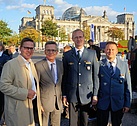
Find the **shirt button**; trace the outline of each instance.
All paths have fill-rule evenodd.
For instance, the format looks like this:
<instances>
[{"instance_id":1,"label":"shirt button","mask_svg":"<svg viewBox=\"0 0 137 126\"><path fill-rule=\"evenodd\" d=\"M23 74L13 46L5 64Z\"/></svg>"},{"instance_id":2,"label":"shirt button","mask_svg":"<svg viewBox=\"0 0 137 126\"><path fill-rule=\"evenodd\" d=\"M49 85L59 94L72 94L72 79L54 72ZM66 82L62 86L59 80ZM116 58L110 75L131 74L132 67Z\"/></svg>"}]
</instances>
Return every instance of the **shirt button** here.
<instances>
[{"instance_id":1,"label":"shirt button","mask_svg":"<svg viewBox=\"0 0 137 126\"><path fill-rule=\"evenodd\" d=\"M81 85L82 84L79 84L79 88Z\"/></svg>"},{"instance_id":2,"label":"shirt button","mask_svg":"<svg viewBox=\"0 0 137 126\"><path fill-rule=\"evenodd\" d=\"M82 73L79 73L79 77L81 74Z\"/></svg>"},{"instance_id":3,"label":"shirt button","mask_svg":"<svg viewBox=\"0 0 137 126\"><path fill-rule=\"evenodd\" d=\"M79 65L81 64L80 62Z\"/></svg>"}]
</instances>

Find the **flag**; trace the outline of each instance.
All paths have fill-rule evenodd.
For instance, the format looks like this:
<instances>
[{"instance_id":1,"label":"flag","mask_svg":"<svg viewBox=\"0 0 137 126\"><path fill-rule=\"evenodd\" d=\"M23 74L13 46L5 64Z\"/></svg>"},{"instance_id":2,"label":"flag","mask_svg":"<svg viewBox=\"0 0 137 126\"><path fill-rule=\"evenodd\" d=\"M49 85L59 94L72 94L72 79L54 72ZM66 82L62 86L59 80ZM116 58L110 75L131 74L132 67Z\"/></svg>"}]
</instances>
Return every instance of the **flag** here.
<instances>
[{"instance_id":1,"label":"flag","mask_svg":"<svg viewBox=\"0 0 137 126\"><path fill-rule=\"evenodd\" d=\"M94 42L94 24L91 24L90 31L90 40L91 38Z\"/></svg>"},{"instance_id":2,"label":"flag","mask_svg":"<svg viewBox=\"0 0 137 126\"><path fill-rule=\"evenodd\" d=\"M126 8L124 6L124 11L126 11Z\"/></svg>"},{"instance_id":3,"label":"flag","mask_svg":"<svg viewBox=\"0 0 137 126\"><path fill-rule=\"evenodd\" d=\"M32 13L28 10L27 13L30 14Z\"/></svg>"}]
</instances>

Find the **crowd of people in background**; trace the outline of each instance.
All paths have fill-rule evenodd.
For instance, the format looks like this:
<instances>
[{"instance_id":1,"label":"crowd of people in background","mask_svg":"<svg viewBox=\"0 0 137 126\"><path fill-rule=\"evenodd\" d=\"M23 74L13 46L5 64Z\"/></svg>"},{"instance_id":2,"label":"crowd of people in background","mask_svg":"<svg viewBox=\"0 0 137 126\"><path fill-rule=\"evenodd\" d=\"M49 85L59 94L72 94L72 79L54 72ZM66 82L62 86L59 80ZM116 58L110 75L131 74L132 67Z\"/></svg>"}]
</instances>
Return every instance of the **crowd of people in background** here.
<instances>
[{"instance_id":1,"label":"crowd of people in background","mask_svg":"<svg viewBox=\"0 0 137 126\"><path fill-rule=\"evenodd\" d=\"M107 42L104 50L105 56L104 58L101 58L101 49L95 45L93 40L91 39L87 42L90 46L88 48L84 46L85 40L84 31L77 29L72 32L72 39L74 43L74 47L68 45L64 46L62 60L56 59L59 51L57 43L53 41L49 41L45 43L44 54L45 52L45 58L39 61L34 64L31 59L34 52L34 41L27 37L22 39L20 46L19 51L17 51L15 45L10 45L5 51L4 45L0 42L0 100L1 98L0 107L0 112L1 126L5 121L7 126L49 126L47 125L56 126L60 126L61 116L63 109L64 111L64 116L69 119L69 126L88 126L88 118L97 117L97 126L107 126L109 117L109 114L111 114L111 118L112 126L120 126L122 122L122 118L124 113L128 112L131 105L132 95L132 89L130 73L128 65L124 54L123 52L119 59L117 56L118 52L117 44L113 41ZM90 110L94 110L94 112Z\"/></svg>"}]
</instances>

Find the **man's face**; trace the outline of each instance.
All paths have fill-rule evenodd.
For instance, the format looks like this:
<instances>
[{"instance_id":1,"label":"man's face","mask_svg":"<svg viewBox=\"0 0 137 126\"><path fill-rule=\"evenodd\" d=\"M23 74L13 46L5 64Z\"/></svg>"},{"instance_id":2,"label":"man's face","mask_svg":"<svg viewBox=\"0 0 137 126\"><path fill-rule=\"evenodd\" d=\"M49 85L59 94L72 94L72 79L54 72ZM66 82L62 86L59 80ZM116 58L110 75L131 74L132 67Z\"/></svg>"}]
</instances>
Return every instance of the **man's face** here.
<instances>
[{"instance_id":1,"label":"man's face","mask_svg":"<svg viewBox=\"0 0 137 126\"><path fill-rule=\"evenodd\" d=\"M15 52L15 46L11 46L10 45L9 50L11 53Z\"/></svg>"},{"instance_id":2,"label":"man's face","mask_svg":"<svg viewBox=\"0 0 137 126\"><path fill-rule=\"evenodd\" d=\"M93 45L93 42L91 40L89 43L89 46Z\"/></svg>"},{"instance_id":3,"label":"man's face","mask_svg":"<svg viewBox=\"0 0 137 126\"><path fill-rule=\"evenodd\" d=\"M72 40L74 41L75 45L75 47L79 49L83 47L84 43L84 37L82 32L81 31L77 31L73 33Z\"/></svg>"},{"instance_id":4,"label":"man's face","mask_svg":"<svg viewBox=\"0 0 137 126\"><path fill-rule=\"evenodd\" d=\"M2 51L3 50L1 45L0 47L0 51Z\"/></svg>"},{"instance_id":5,"label":"man's face","mask_svg":"<svg viewBox=\"0 0 137 126\"><path fill-rule=\"evenodd\" d=\"M115 58L118 52L117 46L114 44L108 44L107 46L106 44L105 51L106 55L109 60L113 61Z\"/></svg>"},{"instance_id":6,"label":"man's face","mask_svg":"<svg viewBox=\"0 0 137 126\"><path fill-rule=\"evenodd\" d=\"M46 44L45 51L46 57L50 62L54 62L55 59L58 53L58 52L57 48L55 44L48 44L47 46Z\"/></svg>"},{"instance_id":7,"label":"man's face","mask_svg":"<svg viewBox=\"0 0 137 126\"><path fill-rule=\"evenodd\" d=\"M21 48L20 46L21 55L27 60L29 60L32 56L34 52L34 46L33 42L29 41L25 42L24 42L22 46Z\"/></svg>"}]
</instances>

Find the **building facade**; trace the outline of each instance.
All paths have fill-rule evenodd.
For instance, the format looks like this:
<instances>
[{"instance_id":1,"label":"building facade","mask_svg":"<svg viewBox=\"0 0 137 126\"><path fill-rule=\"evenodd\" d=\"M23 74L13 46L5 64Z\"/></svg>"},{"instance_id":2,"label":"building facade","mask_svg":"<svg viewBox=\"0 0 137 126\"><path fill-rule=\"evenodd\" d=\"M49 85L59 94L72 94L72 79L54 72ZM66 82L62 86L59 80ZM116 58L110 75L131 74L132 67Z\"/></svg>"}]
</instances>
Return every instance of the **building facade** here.
<instances>
[{"instance_id":1,"label":"building facade","mask_svg":"<svg viewBox=\"0 0 137 126\"><path fill-rule=\"evenodd\" d=\"M19 31L21 31L27 27L30 26L34 27L36 30L40 31L40 30L42 27L42 22L47 19L52 19L54 23L55 22L56 22L59 28L63 28L65 31L67 36L71 36L73 30L78 29L84 30L87 27L91 27L91 25L95 25L94 26L92 30L94 35L94 40L97 44L101 42L111 41L113 39L107 35L106 32L107 32L109 28L116 27L122 29L124 32L124 38L125 40L129 40L130 36L133 36L134 38L135 27L134 18L133 14L128 14L124 13L124 14L117 15L117 22L115 23L110 22L107 16L106 11L104 11L102 16L88 15L86 13L82 8L76 7L72 7L66 10L63 14L61 19L56 19L54 13L54 6L40 5L35 9L36 13L36 16L32 18L30 17L23 17L21 20L21 24L19 27ZM118 41L117 39L114 41Z\"/></svg>"}]
</instances>

